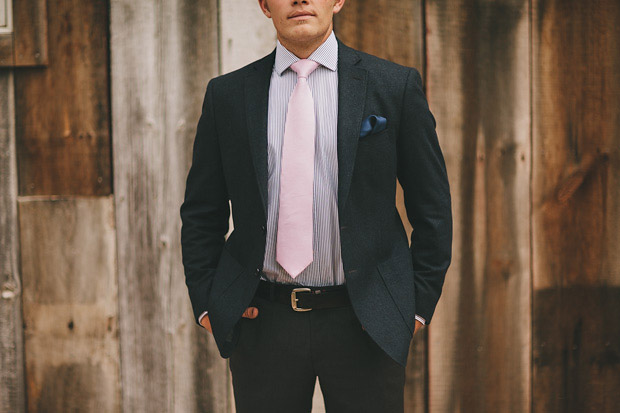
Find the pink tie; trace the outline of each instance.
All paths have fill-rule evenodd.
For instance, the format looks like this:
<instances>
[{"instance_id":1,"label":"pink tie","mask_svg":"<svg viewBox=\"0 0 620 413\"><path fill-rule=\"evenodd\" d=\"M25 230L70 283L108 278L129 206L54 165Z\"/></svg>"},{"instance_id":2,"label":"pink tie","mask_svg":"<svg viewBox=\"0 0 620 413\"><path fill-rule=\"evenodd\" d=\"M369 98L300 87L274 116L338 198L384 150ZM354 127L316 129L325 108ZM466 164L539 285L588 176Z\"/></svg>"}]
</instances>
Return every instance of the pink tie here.
<instances>
[{"instance_id":1,"label":"pink tie","mask_svg":"<svg viewBox=\"0 0 620 413\"><path fill-rule=\"evenodd\" d=\"M313 188L314 172L315 124L314 101L306 78L315 70L319 63L308 59L301 59L289 66L297 73L297 82L288 103L281 162L281 171L276 253L276 261L294 278L306 268L313 260Z\"/></svg>"}]
</instances>

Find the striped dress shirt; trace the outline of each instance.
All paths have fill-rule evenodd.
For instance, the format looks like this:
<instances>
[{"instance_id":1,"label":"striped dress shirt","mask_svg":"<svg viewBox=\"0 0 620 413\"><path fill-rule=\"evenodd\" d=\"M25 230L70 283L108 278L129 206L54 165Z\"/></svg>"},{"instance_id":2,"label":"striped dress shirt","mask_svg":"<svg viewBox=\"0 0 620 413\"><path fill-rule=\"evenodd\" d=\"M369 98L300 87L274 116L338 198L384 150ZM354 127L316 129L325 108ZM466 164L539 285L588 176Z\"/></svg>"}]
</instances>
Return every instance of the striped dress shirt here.
<instances>
[{"instance_id":1,"label":"striped dress shirt","mask_svg":"<svg viewBox=\"0 0 620 413\"><path fill-rule=\"evenodd\" d=\"M312 92L316 118L313 201L313 261L294 279L286 272L276 260L276 250L282 146L289 99L297 82L297 74L289 67L300 59L277 41L275 60L270 82L268 116L268 199L266 249L261 278L275 282L308 286L336 285L345 283L344 272L341 257L337 201L338 181L337 137L338 79L337 72L338 44L333 30L329 36L308 58L320 64L308 77L308 84Z\"/></svg>"},{"instance_id":2,"label":"striped dress shirt","mask_svg":"<svg viewBox=\"0 0 620 413\"><path fill-rule=\"evenodd\" d=\"M329 36L308 58L320 64L309 76L307 80L313 96L316 120L313 202L313 260L294 280L276 260L276 248L282 147L288 103L297 81L297 75L289 66L300 59L286 48L277 40L275 60L270 81L268 111L268 187L266 248L261 279L274 282L307 286L316 286L339 285L345 283L344 271L342 263L337 200L338 185L337 130L338 107L338 44L333 29ZM206 315L206 310L199 319Z\"/></svg>"}]
</instances>

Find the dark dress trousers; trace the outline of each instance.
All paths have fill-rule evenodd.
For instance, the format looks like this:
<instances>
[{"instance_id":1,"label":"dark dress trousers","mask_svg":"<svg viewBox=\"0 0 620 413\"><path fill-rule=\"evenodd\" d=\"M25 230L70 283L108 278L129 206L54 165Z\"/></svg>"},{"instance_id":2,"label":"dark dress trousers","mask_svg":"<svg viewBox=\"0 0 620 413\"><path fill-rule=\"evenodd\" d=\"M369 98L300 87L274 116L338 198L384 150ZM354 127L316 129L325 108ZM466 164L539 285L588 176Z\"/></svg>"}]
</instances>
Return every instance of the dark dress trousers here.
<instances>
[{"instance_id":1,"label":"dark dress trousers","mask_svg":"<svg viewBox=\"0 0 620 413\"><path fill-rule=\"evenodd\" d=\"M418 70L391 62L348 47L338 39L338 104L337 139L338 163L338 208L342 259L347 288L352 305L350 313L340 311L343 317L354 315L373 344L401 366L406 366L416 313L430 323L441 292L446 272L451 260L452 223L450 194L445 164L435 130L436 122L429 109ZM265 251L268 170L267 147L267 125L269 85L276 49L270 54L237 70L211 79L208 83L194 143L192 164L187 178L185 198L180 210L182 221L181 239L186 281L196 323L200 314L207 309L215 341L222 357L229 358L238 343L243 313L253 299L259 282ZM411 247L395 204L397 177L403 188L406 211L413 228ZM387 128L362 137L362 122L371 115L386 118ZM235 229L226 240L225 236L229 228L230 199Z\"/></svg>"}]
</instances>

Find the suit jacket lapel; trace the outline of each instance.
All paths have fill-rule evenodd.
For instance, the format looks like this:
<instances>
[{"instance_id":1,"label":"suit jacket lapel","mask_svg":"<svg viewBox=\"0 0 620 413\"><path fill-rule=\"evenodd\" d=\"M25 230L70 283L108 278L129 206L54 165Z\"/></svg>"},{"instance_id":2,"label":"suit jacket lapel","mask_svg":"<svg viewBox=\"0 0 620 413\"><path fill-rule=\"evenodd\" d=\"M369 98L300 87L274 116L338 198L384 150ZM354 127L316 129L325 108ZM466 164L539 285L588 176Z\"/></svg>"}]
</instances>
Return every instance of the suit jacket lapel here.
<instances>
[{"instance_id":1,"label":"suit jacket lapel","mask_svg":"<svg viewBox=\"0 0 620 413\"><path fill-rule=\"evenodd\" d=\"M338 111L337 134L338 170L338 207L339 217L342 218L351 183L357 148L366 98L367 80L367 69L356 65L360 60L358 53L353 49L345 45L338 38Z\"/></svg>"},{"instance_id":2,"label":"suit jacket lapel","mask_svg":"<svg viewBox=\"0 0 620 413\"><path fill-rule=\"evenodd\" d=\"M337 38L338 44L338 111L337 134L338 170L338 210L341 217L349 191L354 165L366 96L367 82L367 69L356 65L361 59L355 50L345 45ZM275 48L270 54L255 62L252 71L245 77L244 95L250 150L251 150L264 212L266 218L267 204L268 174L268 138L267 134L269 87L275 56Z\"/></svg>"},{"instance_id":3,"label":"suit jacket lapel","mask_svg":"<svg viewBox=\"0 0 620 413\"><path fill-rule=\"evenodd\" d=\"M268 169L268 108L269 88L272 71L275 60L276 47L270 54L259 60L254 63L253 68L245 79L244 94L246 116L249 139L249 145L251 150L265 217L267 209Z\"/></svg>"}]
</instances>

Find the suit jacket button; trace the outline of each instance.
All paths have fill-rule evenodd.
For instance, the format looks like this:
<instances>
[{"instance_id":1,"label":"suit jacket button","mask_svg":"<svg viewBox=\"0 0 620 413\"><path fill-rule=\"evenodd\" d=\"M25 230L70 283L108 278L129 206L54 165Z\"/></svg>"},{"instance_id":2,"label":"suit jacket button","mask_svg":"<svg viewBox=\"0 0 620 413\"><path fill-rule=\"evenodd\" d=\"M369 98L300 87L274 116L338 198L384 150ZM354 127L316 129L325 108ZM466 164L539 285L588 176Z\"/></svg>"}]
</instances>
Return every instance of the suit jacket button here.
<instances>
[{"instance_id":1,"label":"suit jacket button","mask_svg":"<svg viewBox=\"0 0 620 413\"><path fill-rule=\"evenodd\" d=\"M263 225L262 224L261 229L263 232L266 232L266 227L267 226Z\"/></svg>"},{"instance_id":2,"label":"suit jacket button","mask_svg":"<svg viewBox=\"0 0 620 413\"><path fill-rule=\"evenodd\" d=\"M261 270L260 268L256 268L255 274L258 275L260 274Z\"/></svg>"}]
</instances>

